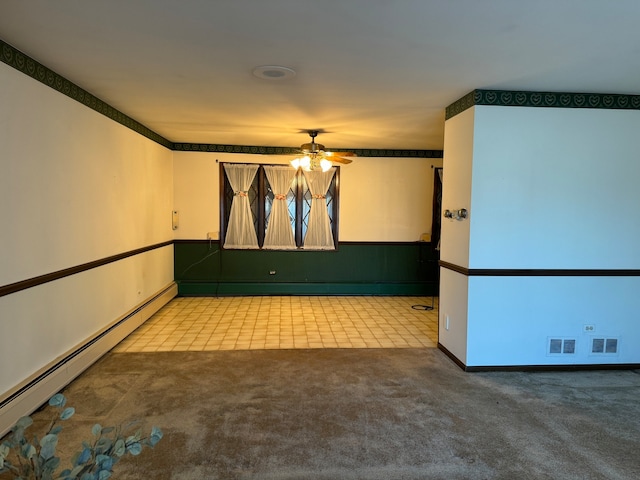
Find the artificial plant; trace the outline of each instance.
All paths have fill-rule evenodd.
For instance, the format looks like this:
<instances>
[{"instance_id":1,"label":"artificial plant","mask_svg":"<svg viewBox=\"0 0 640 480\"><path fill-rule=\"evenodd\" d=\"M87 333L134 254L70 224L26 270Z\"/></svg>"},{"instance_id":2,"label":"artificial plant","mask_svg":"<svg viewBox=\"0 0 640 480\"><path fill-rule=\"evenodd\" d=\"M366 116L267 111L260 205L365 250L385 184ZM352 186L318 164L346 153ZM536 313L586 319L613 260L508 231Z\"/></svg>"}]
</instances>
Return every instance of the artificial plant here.
<instances>
[{"instance_id":1,"label":"artificial plant","mask_svg":"<svg viewBox=\"0 0 640 480\"><path fill-rule=\"evenodd\" d=\"M47 404L57 410L44 435L40 438L36 435L29 437L26 429L34 423L29 415L21 418L0 445L0 479L7 473L15 480L51 480L55 479L106 480L112 476L114 466L125 454L136 455L141 453L144 447L154 447L163 436L162 431L154 426L148 436L143 438L140 429L128 435L134 424L125 426L103 427L98 424L94 425L91 431L93 438L90 442L83 441L81 450L72 457L70 467L56 474L62 460L55 454L62 426L58 423L72 417L75 412L74 408L66 406L66 397L59 393L51 398Z\"/></svg>"}]
</instances>

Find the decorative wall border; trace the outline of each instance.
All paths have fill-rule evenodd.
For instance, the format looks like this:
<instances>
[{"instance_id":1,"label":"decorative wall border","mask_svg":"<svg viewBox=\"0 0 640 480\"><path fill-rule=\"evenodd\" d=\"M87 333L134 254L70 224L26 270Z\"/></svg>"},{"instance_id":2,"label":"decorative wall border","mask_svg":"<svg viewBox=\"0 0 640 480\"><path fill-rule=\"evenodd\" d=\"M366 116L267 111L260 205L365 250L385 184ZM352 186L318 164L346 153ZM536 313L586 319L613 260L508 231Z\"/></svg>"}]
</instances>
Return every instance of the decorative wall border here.
<instances>
[{"instance_id":1,"label":"decorative wall border","mask_svg":"<svg viewBox=\"0 0 640 480\"><path fill-rule=\"evenodd\" d=\"M177 151L226 153L250 154L273 155L294 155L300 153L300 149L289 147L263 146L251 146L237 145L215 144L190 143L174 143L173 150Z\"/></svg>"},{"instance_id":2,"label":"decorative wall border","mask_svg":"<svg viewBox=\"0 0 640 480\"><path fill-rule=\"evenodd\" d=\"M634 269L471 269L440 260L438 266L467 276L507 276L514 277L518 276L537 277L543 276L550 277L564 277L568 276L575 277L584 277L588 276L605 277L636 277L640 276L640 270Z\"/></svg>"},{"instance_id":3,"label":"decorative wall border","mask_svg":"<svg viewBox=\"0 0 640 480\"><path fill-rule=\"evenodd\" d=\"M560 108L618 109L629 110L640 110L640 95L585 93L554 92L486 90L477 89L466 95L446 108L445 119L449 119L475 105L504 106L527 107Z\"/></svg>"},{"instance_id":4,"label":"decorative wall border","mask_svg":"<svg viewBox=\"0 0 640 480\"><path fill-rule=\"evenodd\" d=\"M300 148L288 147L266 146L254 146L211 144L185 143L174 143L173 150L178 151L189 151L225 153L259 154L264 155L296 155L301 153ZM359 157L394 157L417 158L443 158L443 150L409 150L387 149L367 149L335 148L336 151L347 151L355 153Z\"/></svg>"},{"instance_id":5,"label":"decorative wall border","mask_svg":"<svg viewBox=\"0 0 640 480\"><path fill-rule=\"evenodd\" d=\"M182 143L175 143L165 138L132 118L121 112L97 97L0 39L0 61L97 112L122 125L171 150L178 151L186 151L274 155L300 154L300 149L292 147L254 146L214 144ZM362 157L399 157L422 158L443 158L443 150L397 150L375 149L341 149L334 150L351 151Z\"/></svg>"}]
</instances>

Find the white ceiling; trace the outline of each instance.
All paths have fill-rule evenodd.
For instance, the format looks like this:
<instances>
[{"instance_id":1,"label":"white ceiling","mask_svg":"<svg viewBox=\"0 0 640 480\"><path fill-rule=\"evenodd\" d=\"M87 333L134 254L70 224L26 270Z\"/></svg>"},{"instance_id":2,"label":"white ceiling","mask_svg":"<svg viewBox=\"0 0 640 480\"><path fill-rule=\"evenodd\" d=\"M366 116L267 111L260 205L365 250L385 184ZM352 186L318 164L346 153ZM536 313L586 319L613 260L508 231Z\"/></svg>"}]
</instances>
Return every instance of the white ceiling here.
<instances>
[{"instance_id":1,"label":"white ceiling","mask_svg":"<svg viewBox=\"0 0 640 480\"><path fill-rule=\"evenodd\" d=\"M444 108L474 89L495 89L640 94L640 0L148 0L2 0L0 7L0 38L173 142L296 147L310 139L300 130L323 129L317 140L330 148L443 149ZM284 81L262 80L251 75L254 66L279 64L296 70L296 77Z\"/></svg>"}]
</instances>

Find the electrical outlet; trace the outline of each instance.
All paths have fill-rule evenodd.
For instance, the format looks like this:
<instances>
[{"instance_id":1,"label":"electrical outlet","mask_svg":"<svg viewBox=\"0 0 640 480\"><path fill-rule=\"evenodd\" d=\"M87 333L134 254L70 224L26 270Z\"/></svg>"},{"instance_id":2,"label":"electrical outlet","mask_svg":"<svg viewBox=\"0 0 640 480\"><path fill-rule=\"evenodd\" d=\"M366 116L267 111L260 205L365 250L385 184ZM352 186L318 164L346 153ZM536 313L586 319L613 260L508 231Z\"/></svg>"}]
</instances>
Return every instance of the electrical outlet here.
<instances>
[{"instance_id":1,"label":"electrical outlet","mask_svg":"<svg viewBox=\"0 0 640 480\"><path fill-rule=\"evenodd\" d=\"M589 325L584 325L583 328L583 332L587 333L591 333L595 332L595 325L591 325L591 324Z\"/></svg>"}]
</instances>

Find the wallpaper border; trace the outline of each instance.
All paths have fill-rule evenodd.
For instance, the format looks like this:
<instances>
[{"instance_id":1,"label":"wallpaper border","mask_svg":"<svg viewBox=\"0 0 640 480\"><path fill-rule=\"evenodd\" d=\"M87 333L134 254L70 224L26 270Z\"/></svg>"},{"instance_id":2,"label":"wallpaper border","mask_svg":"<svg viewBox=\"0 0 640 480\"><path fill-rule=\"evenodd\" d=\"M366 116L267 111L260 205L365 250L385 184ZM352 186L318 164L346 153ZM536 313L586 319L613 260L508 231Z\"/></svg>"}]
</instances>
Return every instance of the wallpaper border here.
<instances>
[{"instance_id":1,"label":"wallpaper border","mask_svg":"<svg viewBox=\"0 0 640 480\"><path fill-rule=\"evenodd\" d=\"M640 95L585 93L554 92L493 90L476 89L461 98L446 108L445 119L449 119L476 105L527 107L558 108L620 109L627 110L640 110Z\"/></svg>"},{"instance_id":2,"label":"wallpaper border","mask_svg":"<svg viewBox=\"0 0 640 480\"><path fill-rule=\"evenodd\" d=\"M174 143L174 151L192 151L205 152L228 153L258 154L267 155L297 155L301 153L300 148L288 147L266 146L255 146L212 144L186 143ZM342 148L335 148L334 151L347 151L355 153L359 157L397 157L420 158L443 158L443 150L409 150L387 149L364 149Z\"/></svg>"}]
</instances>

